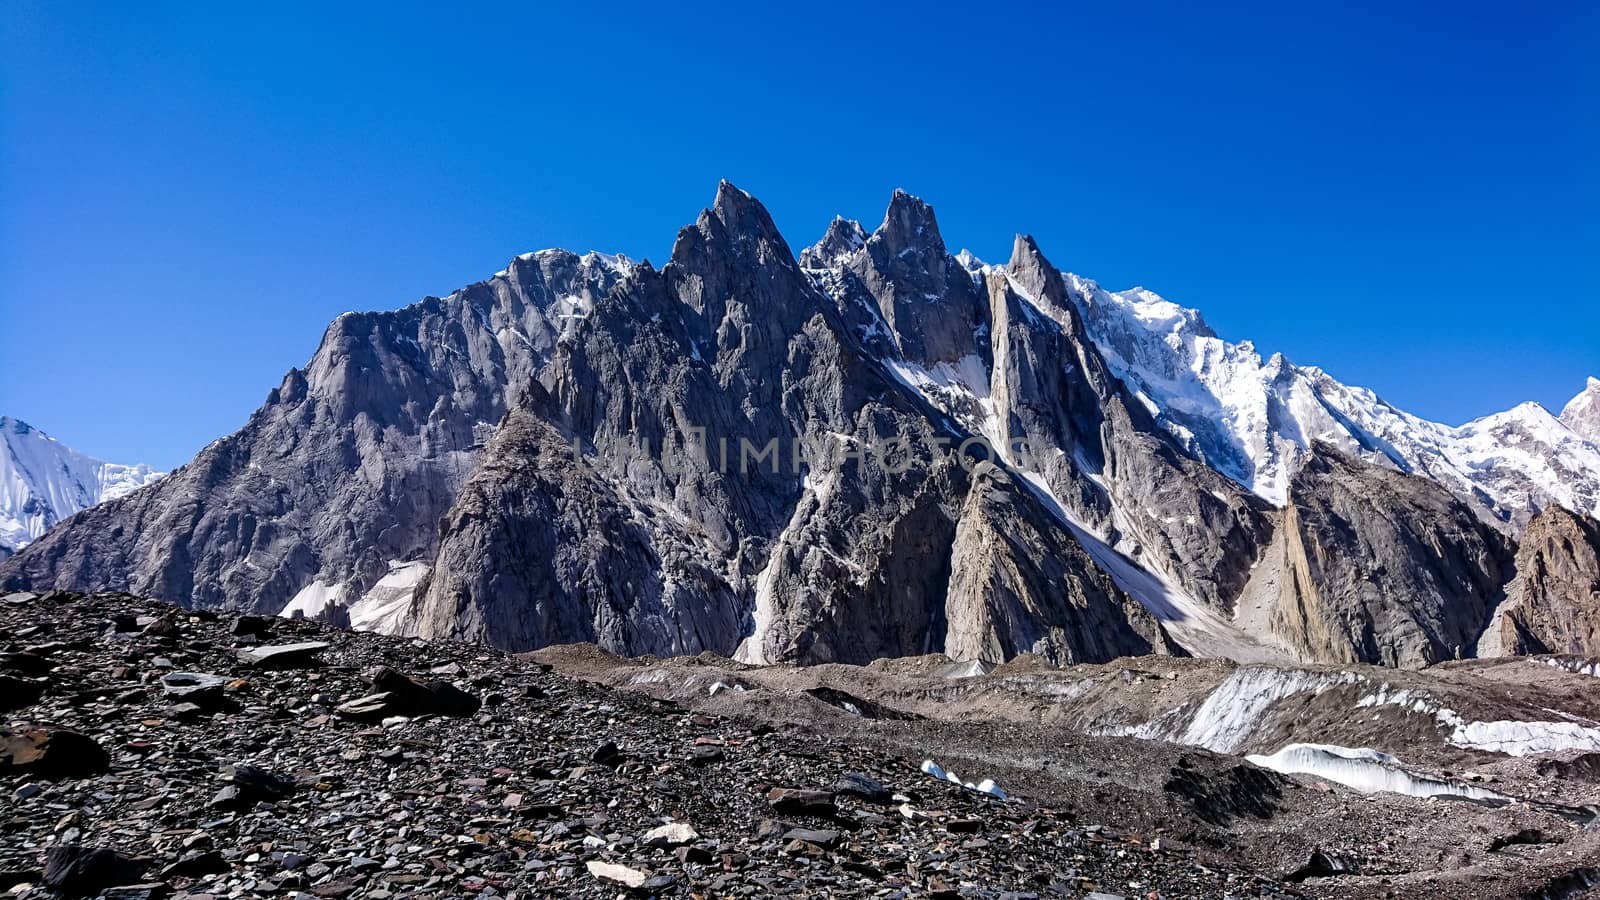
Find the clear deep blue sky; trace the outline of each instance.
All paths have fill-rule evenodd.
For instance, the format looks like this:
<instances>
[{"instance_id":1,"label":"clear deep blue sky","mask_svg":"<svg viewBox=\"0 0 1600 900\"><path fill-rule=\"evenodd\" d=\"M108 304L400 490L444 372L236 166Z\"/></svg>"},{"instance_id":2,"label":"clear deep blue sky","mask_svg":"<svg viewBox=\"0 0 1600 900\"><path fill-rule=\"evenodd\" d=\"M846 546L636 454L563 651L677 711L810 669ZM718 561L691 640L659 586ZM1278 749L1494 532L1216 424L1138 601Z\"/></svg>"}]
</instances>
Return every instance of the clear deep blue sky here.
<instances>
[{"instance_id":1,"label":"clear deep blue sky","mask_svg":"<svg viewBox=\"0 0 1600 900\"><path fill-rule=\"evenodd\" d=\"M0 8L0 408L102 458L172 467L243 422L287 370L310 357L327 322L343 310L391 308L486 277L519 252L550 246L618 251L659 261L725 177L764 200L796 249L818 237L835 212L875 224L896 186L933 202L948 244L1003 261L1015 231L1032 232L1055 263L1116 288L1141 284L1203 311L1220 334L1321 367L1422 415L1457 423L1532 398L1558 410L1600 363L1600 4L1573 3L1084 4L1065 9L964 3L688 11L679 3L602 8L450 5L273 11L259 5L68 4L13 0Z\"/></svg>"}]
</instances>

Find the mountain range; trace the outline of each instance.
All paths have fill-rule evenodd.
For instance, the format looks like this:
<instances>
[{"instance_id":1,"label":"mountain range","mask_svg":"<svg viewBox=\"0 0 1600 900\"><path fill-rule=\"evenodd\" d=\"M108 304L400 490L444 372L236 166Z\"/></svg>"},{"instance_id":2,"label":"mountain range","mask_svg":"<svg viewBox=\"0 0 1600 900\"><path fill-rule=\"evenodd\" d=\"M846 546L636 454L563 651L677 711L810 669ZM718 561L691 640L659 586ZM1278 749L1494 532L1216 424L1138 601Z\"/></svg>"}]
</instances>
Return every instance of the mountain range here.
<instances>
[{"instance_id":1,"label":"mountain range","mask_svg":"<svg viewBox=\"0 0 1600 900\"><path fill-rule=\"evenodd\" d=\"M856 662L933 652L989 663L1031 653L1057 665L1148 653L1414 667L1479 653L1600 652L1600 381L1592 380L1558 417L1531 403L1454 428L1418 418L1321 371L1220 339L1199 315L1140 288L1116 293L1057 269L1030 237L1017 236L1009 261L993 265L947 249L931 206L898 191L874 231L842 218L796 255L755 198L724 182L712 206L679 232L666 264L551 249L518 257L488 280L390 312L346 313L334 321L308 365L290 370L247 423L162 480L74 515L0 564L3 585L129 591L195 606L295 614L396 634L476 640L514 651L587 640L626 655L718 652L749 662Z\"/></svg>"}]
</instances>

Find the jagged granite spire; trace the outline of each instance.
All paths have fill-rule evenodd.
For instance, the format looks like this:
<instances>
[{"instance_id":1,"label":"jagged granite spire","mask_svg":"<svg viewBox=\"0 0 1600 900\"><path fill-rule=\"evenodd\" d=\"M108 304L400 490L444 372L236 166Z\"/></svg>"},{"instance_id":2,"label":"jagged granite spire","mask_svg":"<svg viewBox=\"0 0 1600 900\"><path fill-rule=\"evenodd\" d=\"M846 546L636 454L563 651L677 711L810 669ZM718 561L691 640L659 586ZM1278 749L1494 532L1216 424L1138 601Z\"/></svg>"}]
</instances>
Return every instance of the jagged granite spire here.
<instances>
[{"instance_id":1,"label":"jagged granite spire","mask_svg":"<svg viewBox=\"0 0 1600 900\"><path fill-rule=\"evenodd\" d=\"M1007 273L1027 296L1050 311L1073 312L1068 308L1066 286L1061 273L1044 255L1031 235L1017 234L1014 239L1012 255L1006 267Z\"/></svg>"},{"instance_id":2,"label":"jagged granite spire","mask_svg":"<svg viewBox=\"0 0 1600 900\"><path fill-rule=\"evenodd\" d=\"M988 351L980 333L986 324L987 305L976 282L948 253L931 206L899 189L892 196L881 225L866 239L860 250L841 259L842 266L850 270L876 304L884 329L893 336L895 345L903 358L922 364L955 363L969 356L982 356Z\"/></svg>"}]
</instances>

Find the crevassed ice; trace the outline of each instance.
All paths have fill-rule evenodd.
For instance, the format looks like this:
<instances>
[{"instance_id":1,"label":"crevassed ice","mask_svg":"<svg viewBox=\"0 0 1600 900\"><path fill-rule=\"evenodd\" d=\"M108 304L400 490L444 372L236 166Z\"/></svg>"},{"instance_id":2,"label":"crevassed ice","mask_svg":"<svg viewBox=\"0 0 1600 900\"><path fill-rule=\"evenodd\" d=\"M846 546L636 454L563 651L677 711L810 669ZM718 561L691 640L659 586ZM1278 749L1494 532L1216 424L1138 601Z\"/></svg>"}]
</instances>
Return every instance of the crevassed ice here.
<instances>
[{"instance_id":1,"label":"crevassed ice","mask_svg":"<svg viewBox=\"0 0 1600 900\"><path fill-rule=\"evenodd\" d=\"M1236 670L1206 697L1180 736L1176 738L1177 742L1223 752L1233 752L1248 739L1270 705L1291 696L1303 693L1319 694L1337 685L1355 683L1361 676L1347 671L1334 674L1252 667Z\"/></svg>"},{"instance_id":2,"label":"crevassed ice","mask_svg":"<svg viewBox=\"0 0 1600 900\"><path fill-rule=\"evenodd\" d=\"M1245 667L1233 671L1197 704L1182 706L1147 722L1092 728L1092 734L1168 741L1223 752L1234 752L1247 743L1275 703L1303 694L1317 695L1339 686L1367 682L1367 677L1354 671L1319 672L1268 667ZM1434 719L1445 733L1445 740L1452 746L1518 756L1570 750L1600 751L1600 724L1578 719L1567 721L1471 721L1425 692L1381 684L1358 699L1353 706L1358 710L1389 706Z\"/></svg>"},{"instance_id":3,"label":"crevassed ice","mask_svg":"<svg viewBox=\"0 0 1600 900\"><path fill-rule=\"evenodd\" d=\"M391 561L389 572L349 608L351 629L392 635L402 633L409 622L411 605L415 589L432 568L426 561Z\"/></svg>"}]
</instances>

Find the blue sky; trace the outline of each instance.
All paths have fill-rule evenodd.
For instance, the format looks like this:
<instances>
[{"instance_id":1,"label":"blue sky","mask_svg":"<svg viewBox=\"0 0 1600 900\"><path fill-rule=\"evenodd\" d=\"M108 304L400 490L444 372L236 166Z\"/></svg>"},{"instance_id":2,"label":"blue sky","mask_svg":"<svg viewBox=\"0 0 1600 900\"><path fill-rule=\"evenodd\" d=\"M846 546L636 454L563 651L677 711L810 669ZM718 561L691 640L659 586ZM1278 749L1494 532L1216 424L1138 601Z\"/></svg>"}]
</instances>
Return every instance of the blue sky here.
<instances>
[{"instance_id":1,"label":"blue sky","mask_svg":"<svg viewBox=\"0 0 1600 900\"><path fill-rule=\"evenodd\" d=\"M1593 3L1084 4L1064 8L947 4L684 8L675 4L344 7L132 4L86 6L13 0L0 13L0 408L102 458L172 467L243 422L287 370L310 357L327 322L346 309L392 308L484 278L518 253L547 246L618 251L659 261L725 177L763 199L796 248L815 239L835 212L874 224L896 186L934 203L948 244L1003 261L1015 231L1032 232L1055 263L1115 288L1141 284L1203 311L1219 333L1324 369L1423 415L1455 423L1533 398L1556 409L1600 369L1600 9Z\"/></svg>"}]
</instances>

